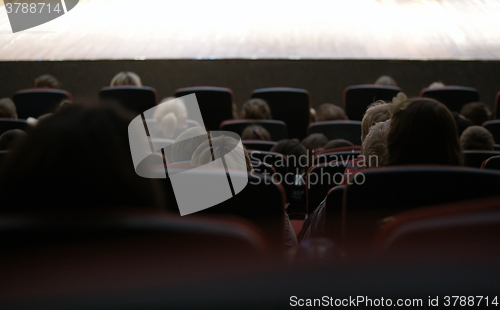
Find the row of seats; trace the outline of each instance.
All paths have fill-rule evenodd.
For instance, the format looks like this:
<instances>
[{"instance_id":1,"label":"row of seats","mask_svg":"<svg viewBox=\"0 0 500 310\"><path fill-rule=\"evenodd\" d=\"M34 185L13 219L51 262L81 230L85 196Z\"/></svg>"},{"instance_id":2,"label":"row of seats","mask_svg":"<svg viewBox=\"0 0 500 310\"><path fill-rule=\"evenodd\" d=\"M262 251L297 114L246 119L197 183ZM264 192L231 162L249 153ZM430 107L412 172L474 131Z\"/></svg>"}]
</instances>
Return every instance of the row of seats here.
<instances>
[{"instance_id":1,"label":"row of seats","mask_svg":"<svg viewBox=\"0 0 500 310\"><path fill-rule=\"evenodd\" d=\"M346 167L353 164L352 158L359 155L358 147L348 147L340 149L323 151L315 155L314 165L309 168L306 175L306 184L307 206L308 214L312 212L326 196L331 188L341 183ZM491 170L500 170L500 151L463 151L465 167L486 169Z\"/></svg>"},{"instance_id":2,"label":"row of seats","mask_svg":"<svg viewBox=\"0 0 500 310\"><path fill-rule=\"evenodd\" d=\"M392 222L394 215L423 207L500 195L500 173L496 171L454 167L436 166L404 166L394 167L369 169L363 171L363 182L352 182L346 185L334 187L327 194L324 210L325 219L323 236L342 241L345 248L354 253L358 251L366 251L378 229L387 223Z\"/></svg>"},{"instance_id":3,"label":"row of seats","mask_svg":"<svg viewBox=\"0 0 500 310\"><path fill-rule=\"evenodd\" d=\"M398 214L378 230L372 244L373 257L378 258L382 264L366 266L346 265L337 257L330 256L335 246L318 246L316 250L329 259L328 264L314 263L289 266L280 262L273 264L264 263L266 244L262 235L250 224L235 219L183 218L168 216L162 212L118 211L76 220L62 217L57 221L33 217L5 217L0 220L2 255L0 259L0 269L5 280L0 282L0 298L5 308L20 309L92 308L163 309L172 305L232 309L250 301L251 306L242 306L249 309L262 305L279 309L284 299L288 300L291 288L305 296L327 296L334 287L337 294L349 295L354 290L370 291L374 288L390 297L404 288L405 296L421 296L415 290L441 288L440 296L450 296L456 292L457 285L466 293L480 287L482 295L495 296L499 249L497 245L500 234L500 199L494 198L451 203L418 209ZM425 268L417 262L431 264L432 268ZM311 253L297 253L305 257Z\"/></svg>"},{"instance_id":4,"label":"row of seats","mask_svg":"<svg viewBox=\"0 0 500 310\"><path fill-rule=\"evenodd\" d=\"M304 89L280 87L256 89L252 92L251 97L265 99L272 110L273 118L295 126L288 128L288 137L302 139L307 135L309 123L309 109L311 105L311 97L308 91ZM208 130L218 130L223 121L233 118L232 109L234 98L232 90L227 87L189 87L176 90L173 96L180 97L192 93L196 94L200 109ZM398 87L377 85L355 85L345 88L343 98L343 106L349 119L355 121L360 121L368 105L377 100L390 100L399 92L404 90ZM71 99L71 94L65 90L45 89L28 89L17 92L13 98L18 110L19 118L36 117L53 110L58 103L65 99ZM157 91L153 87L121 86L103 88L99 94L100 100L104 102L117 100L136 113L140 113L154 106L158 103ZM447 86L442 88L430 89L426 88L421 91L420 96L434 98L445 104L452 111L459 111L463 105L470 102L479 101L479 94L477 90L471 87L453 86ZM500 98L500 91L495 100L495 117L498 118L496 107ZM187 106L189 116L190 109L195 108Z\"/></svg>"}]
</instances>

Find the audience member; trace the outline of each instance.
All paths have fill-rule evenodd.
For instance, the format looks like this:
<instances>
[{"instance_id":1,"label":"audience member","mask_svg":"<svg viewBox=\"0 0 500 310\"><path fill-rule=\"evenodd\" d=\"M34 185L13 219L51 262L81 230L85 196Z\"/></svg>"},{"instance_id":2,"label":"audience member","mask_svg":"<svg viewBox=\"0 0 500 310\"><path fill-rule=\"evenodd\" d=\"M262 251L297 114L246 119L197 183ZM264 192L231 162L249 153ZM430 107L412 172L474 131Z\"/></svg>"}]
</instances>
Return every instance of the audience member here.
<instances>
[{"instance_id":1,"label":"audience member","mask_svg":"<svg viewBox=\"0 0 500 310\"><path fill-rule=\"evenodd\" d=\"M323 150L333 149L338 148L353 146L355 145L351 142L347 140L343 139L333 139L335 140L331 140L323 146Z\"/></svg>"},{"instance_id":2,"label":"audience member","mask_svg":"<svg viewBox=\"0 0 500 310\"><path fill-rule=\"evenodd\" d=\"M186 130L180 134L174 142L171 147L171 156L173 163L180 162L184 162L191 161L194 152L203 142L207 141L209 137L209 133L200 127L193 127Z\"/></svg>"},{"instance_id":3,"label":"audience member","mask_svg":"<svg viewBox=\"0 0 500 310\"><path fill-rule=\"evenodd\" d=\"M163 102L159 104L155 110L153 116L155 120L156 118L158 128L161 128L164 138L169 139L176 139L183 131L187 129L186 118L187 120L187 110L185 105L183 101L179 99L174 98Z\"/></svg>"},{"instance_id":4,"label":"audience member","mask_svg":"<svg viewBox=\"0 0 500 310\"><path fill-rule=\"evenodd\" d=\"M263 127L259 125L251 125L246 127L242 133L241 138L245 140L249 139L253 140L257 140L270 141L271 139L270 133Z\"/></svg>"},{"instance_id":5,"label":"audience member","mask_svg":"<svg viewBox=\"0 0 500 310\"><path fill-rule=\"evenodd\" d=\"M414 98L416 99L404 100L391 104L391 111L393 114L387 138L388 156L387 165L424 164L457 165L463 165L463 158L460 147L457 130L453 117L451 113L446 106L433 99L427 98Z\"/></svg>"},{"instance_id":6,"label":"audience member","mask_svg":"<svg viewBox=\"0 0 500 310\"><path fill-rule=\"evenodd\" d=\"M241 146L243 150L243 155L239 152L231 152L236 148L239 143L239 141L229 136L223 135L218 137L211 137L211 139L204 142L197 148L193 154L191 161L191 164L198 166L208 164L223 156L228 169L241 170L249 172L253 171L250 158L244 146L242 144Z\"/></svg>"},{"instance_id":7,"label":"audience member","mask_svg":"<svg viewBox=\"0 0 500 310\"><path fill-rule=\"evenodd\" d=\"M348 118L344 110L340 107L336 105L330 103L327 103L320 105L317 111L316 121L323 121L344 120L348 120Z\"/></svg>"},{"instance_id":8,"label":"audience member","mask_svg":"<svg viewBox=\"0 0 500 310\"><path fill-rule=\"evenodd\" d=\"M57 89L61 87L61 83L53 76L49 74L48 74L37 77L35 80L34 85L35 88L50 88Z\"/></svg>"},{"instance_id":9,"label":"audience member","mask_svg":"<svg viewBox=\"0 0 500 310\"><path fill-rule=\"evenodd\" d=\"M312 154L314 150L318 149L319 148L323 148L326 143L328 143L328 139L324 134L320 133L313 133L308 136L301 141L302 146L305 148L308 153L308 154Z\"/></svg>"},{"instance_id":10,"label":"audience member","mask_svg":"<svg viewBox=\"0 0 500 310\"><path fill-rule=\"evenodd\" d=\"M286 159L287 168L289 172L296 174L303 174L308 167L307 162L308 161L306 149L298 142L294 140L290 139L286 139L279 141L276 145L272 147L271 151L279 153L285 155Z\"/></svg>"},{"instance_id":11,"label":"audience member","mask_svg":"<svg viewBox=\"0 0 500 310\"><path fill-rule=\"evenodd\" d=\"M58 215L65 212L83 212L89 209L96 210L125 207L165 208L162 194L155 179L142 178L137 175L133 166L128 138L128 126L134 116L122 110L117 110L110 107L86 108L79 105L72 105L55 114L34 128L22 143L18 144L3 164L0 175L0 191L2 198L0 212L41 212L50 215Z\"/></svg>"},{"instance_id":12,"label":"audience member","mask_svg":"<svg viewBox=\"0 0 500 310\"><path fill-rule=\"evenodd\" d=\"M488 106L484 103L480 102L470 102L472 103L465 104L462 108L460 114L471 121L474 125L481 126L483 123L492 119L492 113Z\"/></svg>"},{"instance_id":13,"label":"audience member","mask_svg":"<svg viewBox=\"0 0 500 310\"><path fill-rule=\"evenodd\" d=\"M6 118L17 119L17 112L16 107L13 101L9 98L3 98L1 99L0 100L0 118Z\"/></svg>"},{"instance_id":14,"label":"audience member","mask_svg":"<svg viewBox=\"0 0 500 310\"><path fill-rule=\"evenodd\" d=\"M0 135L0 151L4 151L12 149L15 145L24 139L26 135L27 135L25 131L18 129L13 129L7 131Z\"/></svg>"},{"instance_id":15,"label":"audience member","mask_svg":"<svg viewBox=\"0 0 500 310\"><path fill-rule=\"evenodd\" d=\"M466 128L460 137L460 144L463 150L494 150L494 138L492 134L488 130L481 126L474 125Z\"/></svg>"},{"instance_id":16,"label":"audience member","mask_svg":"<svg viewBox=\"0 0 500 310\"><path fill-rule=\"evenodd\" d=\"M384 122L380 122L372 126L362 145L361 155L364 157L364 164L368 167L377 167L385 165L387 158L387 136L391 120L389 119Z\"/></svg>"},{"instance_id":17,"label":"audience member","mask_svg":"<svg viewBox=\"0 0 500 310\"><path fill-rule=\"evenodd\" d=\"M451 112L455 122L457 129L458 136L460 136L466 128L473 125L472 121L466 118L462 115L455 111Z\"/></svg>"},{"instance_id":18,"label":"audience member","mask_svg":"<svg viewBox=\"0 0 500 310\"><path fill-rule=\"evenodd\" d=\"M254 98L244 103L241 110L240 117L243 119L271 119L271 112L267 102L262 99Z\"/></svg>"},{"instance_id":19,"label":"audience member","mask_svg":"<svg viewBox=\"0 0 500 310\"><path fill-rule=\"evenodd\" d=\"M431 83L428 87L429 89L433 89L444 88L445 86L445 84L440 81L438 81Z\"/></svg>"},{"instance_id":20,"label":"audience member","mask_svg":"<svg viewBox=\"0 0 500 310\"><path fill-rule=\"evenodd\" d=\"M379 122L383 122L391 118L391 114L389 110L389 103L382 101L377 101L368 106L362 120L362 130L361 141L363 142L365 138L369 131L370 127L374 125Z\"/></svg>"},{"instance_id":21,"label":"audience member","mask_svg":"<svg viewBox=\"0 0 500 310\"><path fill-rule=\"evenodd\" d=\"M388 86L392 86L396 87L398 86L395 80L391 77L386 75L381 75L383 76L378 77L374 84L379 85Z\"/></svg>"},{"instance_id":22,"label":"audience member","mask_svg":"<svg viewBox=\"0 0 500 310\"><path fill-rule=\"evenodd\" d=\"M132 72L124 71L125 72L121 72L114 76L112 80L111 81L110 86L123 86L127 85L136 86L142 86L142 83L140 78L136 73Z\"/></svg>"}]
</instances>

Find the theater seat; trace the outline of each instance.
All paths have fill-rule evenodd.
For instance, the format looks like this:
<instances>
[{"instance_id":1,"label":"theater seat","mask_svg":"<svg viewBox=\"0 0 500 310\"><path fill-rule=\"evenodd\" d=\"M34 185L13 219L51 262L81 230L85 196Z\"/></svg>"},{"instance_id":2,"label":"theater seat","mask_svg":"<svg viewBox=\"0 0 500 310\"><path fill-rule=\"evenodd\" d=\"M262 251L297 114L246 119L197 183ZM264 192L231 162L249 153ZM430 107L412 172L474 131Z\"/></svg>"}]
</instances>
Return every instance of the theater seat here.
<instances>
[{"instance_id":1,"label":"theater seat","mask_svg":"<svg viewBox=\"0 0 500 310\"><path fill-rule=\"evenodd\" d=\"M500 173L495 171L456 167L442 166L418 166L405 166L367 169L363 171L364 178L346 186L345 194L343 202L343 226L345 230L346 242L353 246L365 247L368 239L377 229L384 219L395 214L420 207L439 204L500 195Z\"/></svg>"},{"instance_id":2,"label":"theater seat","mask_svg":"<svg viewBox=\"0 0 500 310\"><path fill-rule=\"evenodd\" d=\"M321 151L315 154L313 162L314 165L322 163L326 163L340 161L346 161L356 159L360 155L361 151L361 146L348 146L350 147L345 147L333 149L329 149Z\"/></svg>"},{"instance_id":3,"label":"theater seat","mask_svg":"<svg viewBox=\"0 0 500 310\"><path fill-rule=\"evenodd\" d=\"M500 119L500 91L498 91L495 98L494 107L494 116L493 114L494 119Z\"/></svg>"},{"instance_id":4,"label":"theater seat","mask_svg":"<svg viewBox=\"0 0 500 310\"><path fill-rule=\"evenodd\" d=\"M479 94L477 89L471 87L459 86L444 86L446 87L434 88L425 88L420 91L420 96L423 97L432 98L437 100L445 105L452 111L460 112L463 106L468 103L475 102L479 101Z\"/></svg>"},{"instance_id":5,"label":"theater seat","mask_svg":"<svg viewBox=\"0 0 500 310\"><path fill-rule=\"evenodd\" d=\"M500 155L500 151L493 151L473 150L465 150L467 151L463 151L464 159L464 165L468 167L477 168L481 168L483 162L489 158L491 157Z\"/></svg>"},{"instance_id":6,"label":"theater seat","mask_svg":"<svg viewBox=\"0 0 500 310\"><path fill-rule=\"evenodd\" d=\"M225 120L220 125L220 130L225 131L231 131L236 133L241 136L245 128L252 125L257 125L261 126L266 129L269 133L272 141L279 141L288 137L288 129L286 123L282 121L276 120Z\"/></svg>"},{"instance_id":7,"label":"theater seat","mask_svg":"<svg viewBox=\"0 0 500 310\"><path fill-rule=\"evenodd\" d=\"M240 272L256 264L260 265L266 258L269 248L261 232L248 222L236 218L202 217L184 217L159 211L122 210L118 208L113 212L87 211L67 215L46 213L37 215L5 216L0 217L0 244L2 251L0 258L0 269L3 279L0 284L0 299L5 307L7 300L31 300L44 296L65 296L77 293L87 294L109 292L121 289L132 289L141 290L168 283L181 283L201 278L210 279L219 277L221 272Z\"/></svg>"},{"instance_id":8,"label":"theater seat","mask_svg":"<svg viewBox=\"0 0 500 310\"><path fill-rule=\"evenodd\" d=\"M500 156L492 156L494 157L490 157L483 162L481 166L481 169L485 169L500 170Z\"/></svg>"},{"instance_id":9,"label":"theater seat","mask_svg":"<svg viewBox=\"0 0 500 310\"><path fill-rule=\"evenodd\" d=\"M71 100L71 93L65 90L46 88L32 88L18 91L13 97L13 100L16 106L18 117L20 119L26 119L29 117L37 118L44 114L54 112L62 101L66 99Z\"/></svg>"},{"instance_id":10,"label":"theater seat","mask_svg":"<svg viewBox=\"0 0 500 310\"><path fill-rule=\"evenodd\" d=\"M250 150L270 151L276 144L277 143L272 141L254 140L242 140L243 145L244 145L247 150L252 149Z\"/></svg>"},{"instance_id":11,"label":"theater seat","mask_svg":"<svg viewBox=\"0 0 500 310\"><path fill-rule=\"evenodd\" d=\"M99 100L101 104L117 103L136 114L140 114L147 110L156 106L158 102L156 89L145 86L115 86L113 87L103 87L99 93Z\"/></svg>"},{"instance_id":12,"label":"theater seat","mask_svg":"<svg viewBox=\"0 0 500 310\"><path fill-rule=\"evenodd\" d=\"M307 200L307 206L308 214L311 214L326 197L331 188L342 184L343 176L345 170L347 166L352 161L334 161L336 162L323 163L315 165L309 168L307 172L306 186Z\"/></svg>"},{"instance_id":13,"label":"theater seat","mask_svg":"<svg viewBox=\"0 0 500 310\"><path fill-rule=\"evenodd\" d=\"M295 138L301 140L307 136L307 127L310 121L310 113L311 101L309 92L304 89L284 87L272 87L270 88L264 88L253 90L251 97L254 98L259 98L265 100L269 105L273 119L284 121L288 126L288 137L292 139Z\"/></svg>"},{"instance_id":14,"label":"theater seat","mask_svg":"<svg viewBox=\"0 0 500 310\"><path fill-rule=\"evenodd\" d=\"M15 129L20 129L26 131L28 128L28 123L23 119L13 119L1 118L0 121L0 135L7 131Z\"/></svg>"},{"instance_id":15,"label":"theater seat","mask_svg":"<svg viewBox=\"0 0 500 310\"><path fill-rule=\"evenodd\" d=\"M264 174L266 174L270 176L275 176L273 175L277 172L276 171L273 166L264 162L258 161L251 161L251 163L255 173Z\"/></svg>"},{"instance_id":16,"label":"theater seat","mask_svg":"<svg viewBox=\"0 0 500 310\"><path fill-rule=\"evenodd\" d=\"M394 260L407 263L416 262L438 263L463 262L471 263L486 262L497 262L500 255L500 249L497 245L500 238L500 198L490 198L428 207L393 215L378 232L374 240L373 250L375 255L385 261Z\"/></svg>"},{"instance_id":17,"label":"theater seat","mask_svg":"<svg viewBox=\"0 0 500 310\"><path fill-rule=\"evenodd\" d=\"M196 86L194 87L188 87L177 89L174 93L174 97L180 97L191 94L196 94L198 104L206 129L210 131L218 130L222 121L233 119L233 109L232 105L234 100L233 96L233 92L231 89L223 87L203 86ZM192 107L188 104L186 106L188 114L188 119L193 113L193 109L198 107Z\"/></svg>"},{"instance_id":18,"label":"theater seat","mask_svg":"<svg viewBox=\"0 0 500 310\"><path fill-rule=\"evenodd\" d=\"M481 125L488 130L493 135L495 142L496 143L500 143L500 118L499 120L495 120L487 121Z\"/></svg>"},{"instance_id":19,"label":"theater seat","mask_svg":"<svg viewBox=\"0 0 500 310\"><path fill-rule=\"evenodd\" d=\"M285 192L280 184L271 178L273 177L259 174L248 174L248 182L245 188L241 190L238 194L229 199L207 209L201 211L194 214L186 215L188 217L192 216L211 215L224 215L237 216L253 223L263 231L266 237L272 244L274 250L279 251L283 250L284 240L284 232L285 200L286 202ZM168 209L178 214L179 210L172 187L172 182L168 179L160 179L161 187L166 197ZM226 172L222 169L201 169L193 173L199 174L204 180L212 176L213 180L218 175ZM241 172L232 171L231 176L241 176ZM164 175L164 169L158 169L158 175Z\"/></svg>"},{"instance_id":20,"label":"theater seat","mask_svg":"<svg viewBox=\"0 0 500 310\"><path fill-rule=\"evenodd\" d=\"M321 133L325 135L329 140L340 139L344 139L349 141L355 145L361 145L361 121L348 121L345 120L341 121L328 121L311 123L308 128L308 135L315 133Z\"/></svg>"},{"instance_id":21,"label":"theater seat","mask_svg":"<svg viewBox=\"0 0 500 310\"><path fill-rule=\"evenodd\" d=\"M361 121L363 116L365 113L368 106L374 102L380 100L387 101L391 101L398 93L404 91L399 87L378 85L372 84L366 84L362 85L354 85L346 87L343 92L343 106L349 119L354 120Z\"/></svg>"}]
</instances>

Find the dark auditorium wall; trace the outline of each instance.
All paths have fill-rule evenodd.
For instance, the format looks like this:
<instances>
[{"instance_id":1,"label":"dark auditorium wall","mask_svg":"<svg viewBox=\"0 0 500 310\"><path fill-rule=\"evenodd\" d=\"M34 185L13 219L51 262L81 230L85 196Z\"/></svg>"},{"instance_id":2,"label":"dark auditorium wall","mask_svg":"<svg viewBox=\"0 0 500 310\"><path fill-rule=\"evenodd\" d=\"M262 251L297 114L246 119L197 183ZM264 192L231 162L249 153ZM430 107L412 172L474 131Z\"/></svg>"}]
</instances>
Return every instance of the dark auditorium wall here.
<instances>
[{"instance_id":1,"label":"dark auditorium wall","mask_svg":"<svg viewBox=\"0 0 500 310\"><path fill-rule=\"evenodd\" d=\"M119 71L134 71L140 75L144 85L156 87L160 98L172 95L174 90L181 87L202 85L223 86L233 89L238 107L250 96L252 90L260 87L286 86L304 88L310 91L314 108L326 101L341 105L343 89L347 86L356 84L371 83L380 75L392 75L409 96L416 96L422 88L439 79L447 85L458 85L475 87L479 90L481 100L492 107L496 91L500 90L500 61L424 61L402 60L264 60L229 59L225 60L143 60L55 61L13 62L0 62L0 97L12 97L16 90L32 87L34 78L39 75L47 73L55 75L63 84L63 88L71 91L75 102L96 102L99 89L108 85L112 77Z\"/></svg>"}]
</instances>

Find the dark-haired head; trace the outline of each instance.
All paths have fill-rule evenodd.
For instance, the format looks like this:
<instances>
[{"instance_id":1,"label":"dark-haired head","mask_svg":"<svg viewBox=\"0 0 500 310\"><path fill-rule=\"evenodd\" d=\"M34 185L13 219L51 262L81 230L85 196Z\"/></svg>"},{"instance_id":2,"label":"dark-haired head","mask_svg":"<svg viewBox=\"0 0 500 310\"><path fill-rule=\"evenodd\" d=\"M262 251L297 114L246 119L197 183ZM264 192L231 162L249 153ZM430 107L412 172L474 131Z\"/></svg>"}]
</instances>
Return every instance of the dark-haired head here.
<instances>
[{"instance_id":1,"label":"dark-haired head","mask_svg":"<svg viewBox=\"0 0 500 310\"><path fill-rule=\"evenodd\" d=\"M463 165L463 158L459 143L457 129L452 114L445 105L433 99L425 98L416 98L405 101L407 105L404 110L397 111L393 114L387 139L388 155L387 165L424 164L453 165Z\"/></svg>"},{"instance_id":2,"label":"dark-haired head","mask_svg":"<svg viewBox=\"0 0 500 310\"><path fill-rule=\"evenodd\" d=\"M0 100L0 118L8 118L17 119L17 112L16 107L13 101L9 98L3 98L1 99Z\"/></svg>"},{"instance_id":3,"label":"dark-haired head","mask_svg":"<svg viewBox=\"0 0 500 310\"><path fill-rule=\"evenodd\" d=\"M26 135L27 135L25 131L18 129L13 129L7 131L0 135L0 151L3 151L11 149L18 143L24 139Z\"/></svg>"},{"instance_id":4,"label":"dark-haired head","mask_svg":"<svg viewBox=\"0 0 500 310\"><path fill-rule=\"evenodd\" d=\"M191 164L198 166L208 164L219 158L224 157L225 163L228 169L241 170L251 172L253 169L250 158L245 148L241 145L243 152L232 151L239 145L239 141L227 135L223 135L218 137L210 137L210 139L202 143L195 151L191 160Z\"/></svg>"},{"instance_id":5,"label":"dark-haired head","mask_svg":"<svg viewBox=\"0 0 500 310\"><path fill-rule=\"evenodd\" d=\"M348 118L344 110L340 107L330 103L327 103L320 105L317 110L317 121L343 120L347 120Z\"/></svg>"},{"instance_id":6,"label":"dark-haired head","mask_svg":"<svg viewBox=\"0 0 500 310\"><path fill-rule=\"evenodd\" d=\"M271 119L271 112L267 102L262 99L257 98L253 98L245 102L242 107L240 117L244 119Z\"/></svg>"},{"instance_id":7,"label":"dark-haired head","mask_svg":"<svg viewBox=\"0 0 500 310\"><path fill-rule=\"evenodd\" d=\"M2 197L10 197L8 203L2 203L1 210L13 212L56 210L61 211L84 210L92 208L124 207L125 206L163 208L161 193L155 180L140 177L135 173L128 141L128 126L133 117L126 112L109 107L89 109L78 105L71 105L55 114L34 128L26 138L11 153L4 163L0 176L0 189L3 193Z\"/></svg>"},{"instance_id":8,"label":"dark-haired head","mask_svg":"<svg viewBox=\"0 0 500 310\"><path fill-rule=\"evenodd\" d=\"M298 141L290 139L286 139L279 141L276 145L272 147L271 151L279 153L284 155L287 159L287 165L288 171L295 173L298 170L301 174L307 167L307 152L305 148Z\"/></svg>"},{"instance_id":9,"label":"dark-haired head","mask_svg":"<svg viewBox=\"0 0 500 310\"><path fill-rule=\"evenodd\" d=\"M347 140L343 139L336 139L328 141L328 143L323 146L323 150L332 149L344 147L354 146L355 145L351 142Z\"/></svg>"},{"instance_id":10,"label":"dark-haired head","mask_svg":"<svg viewBox=\"0 0 500 310\"><path fill-rule=\"evenodd\" d=\"M489 107L485 103L479 102L470 102L472 103L465 104L462 108L460 114L471 121L474 125L481 126L485 122L492 119L492 113Z\"/></svg>"},{"instance_id":11,"label":"dark-haired head","mask_svg":"<svg viewBox=\"0 0 500 310\"><path fill-rule=\"evenodd\" d=\"M249 139L253 140L257 140L270 141L271 139L270 133L263 127L259 125L249 125L244 129L242 133L241 138L245 140Z\"/></svg>"},{"instance_id":12,"label":"dark-haired head","mask_svg":"<svg viewBox=\"0 0 500 310\"><path fill-rule=\"evenodd\" d=\"M52 88L57 89L55 88L60 88L61 84L55 77L49 74L45 74L36 78L35 81L34 87L37 88Z\"/></svg>"}]
</instances>

